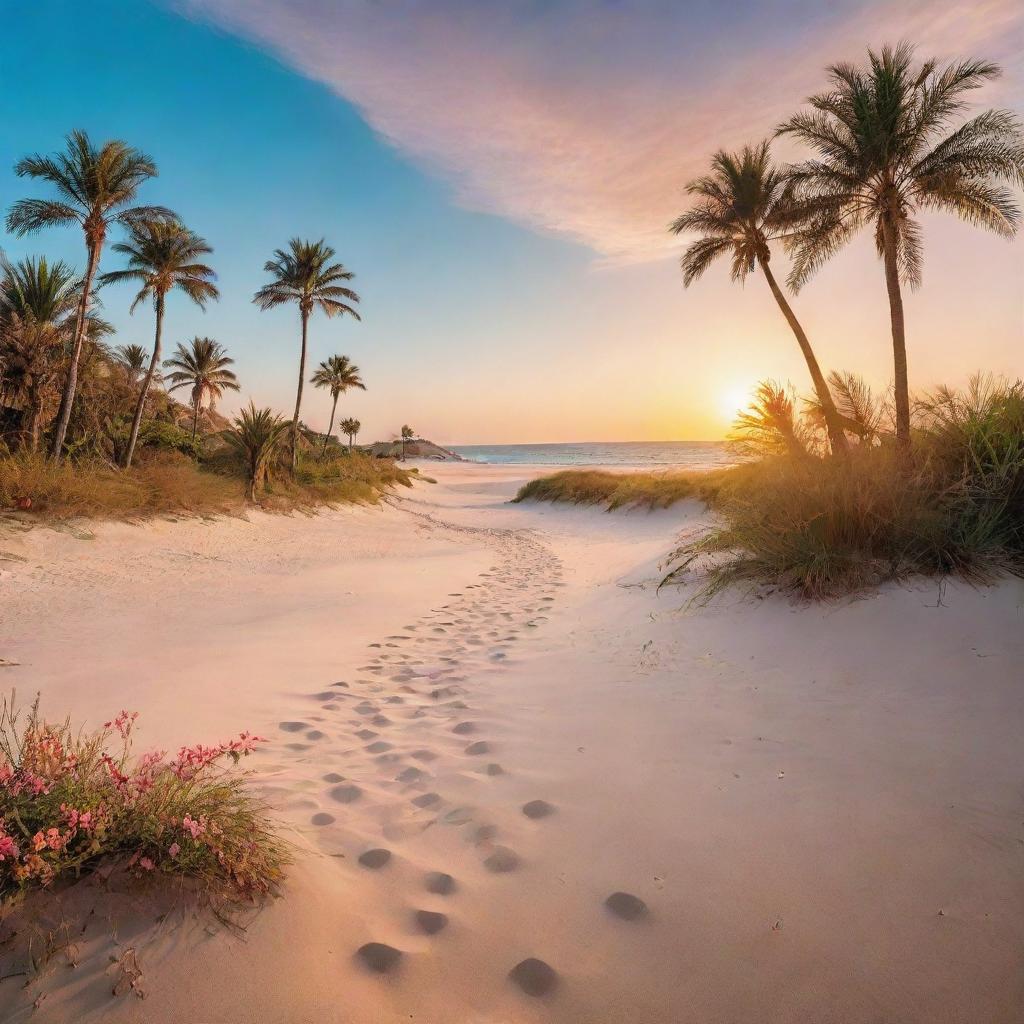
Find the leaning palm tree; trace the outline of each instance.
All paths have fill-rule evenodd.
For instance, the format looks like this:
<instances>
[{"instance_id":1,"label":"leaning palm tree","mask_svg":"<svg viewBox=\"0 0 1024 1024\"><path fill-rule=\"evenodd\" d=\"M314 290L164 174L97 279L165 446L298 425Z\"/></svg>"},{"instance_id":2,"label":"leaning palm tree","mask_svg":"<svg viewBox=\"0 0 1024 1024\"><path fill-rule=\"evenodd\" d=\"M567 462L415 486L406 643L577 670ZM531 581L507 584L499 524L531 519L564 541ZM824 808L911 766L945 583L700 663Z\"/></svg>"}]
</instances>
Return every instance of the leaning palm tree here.
<instances>
[{"instance_id":1,"label":"leaning palm tree","mask_svg":"<svg viewBox=\"0 0 1024 1024\"><path fill-rule=\"evenodd\" d=\"M38 447L44 405L55 397L59 376L66 362L65 351L73 335L81 285L76 272L62 262L51 264L44 258L28 258L15 263L0 260L0 395L20 406L23 444L34 452Z\"/></svg>"},{"instance_id":2,"label":"leaning palm tree","mask_svg":"<svg viewBox=\"0 0 1024 1024\"><path fill-rule=\"evenodd\" d=\"M171 384L168 392L191 385L190 399L193 411L192 430L192 440L196 437L199 413L204 402L208 397L212 406L225 390L239 390L236 374L227 367L234 363L221 344L207 337L194 337L187 348L179 342L174 356L164 361L164 365L173 369L166 377Z\"/></svg>"},{"instance_id":3,"label":"leaning palm tree","mask_svg":"<svg viewBox=\"0 0 1024 1024\"><path fill-rule=\"evenodd\" d=\"M772 241L785 241L800 220L800 209L791 199L785 174L771 164L768 142L764 141L737 154L720 151L713 156L711 173L688 183L686 191L697 198L696 204L672 223L669 229L676 235L690 230L702 235L685 250L681 262L684 286L688 287L701 276L716 259L725 255L731 259L732 279L741 282L759 267L794 335L806 362L815 391L824 413L831 448L834 455L843 457L847 451L847 442L827 383L807 336L770 268Z\"/></svg>"},{"instance_id":4,"label":"leaning palm tree","mask_svg":"<svg viewBox=\"0 0 1024 1024\"><path fill-rule=\"evenodd\" d=\"M332 411L328 430L324 439L323 452L325 456L328 443L332 433L338 400L340 395L354 388L366 390L365 384L361 380L359 368L350 362L349 357L342 355L334 355L321 362L311 378L311 382L317 387L329 389L332 396Z\"/></svg>"},{"instance_id":5,"label":"leaning palm tree","mask_svg":"<svg viewBox=\"0 0 1024 1024\"><path fill-rule=\"evenodd\" d=\"M137 344L130 344L117 347L115 351L115 360L126 372L133 383L138 381L145 369L148 359L148 353L145 348Z\"/></svg>"},{"instance_id":6,"label":"leaning palm tree","mask_svg":"<svg viewBox=\"0 0 1024 1024\"><path fill-rule=\"evenodd\" d=\"M346 418L341 421L339 425L340 431L347 435L349 439L349 452L352 452L355 438L361 430L361 423L358 419L352 418Z\"/></svg>"},{"instance_id":7,"label":"leaning palm tree","mask_svg":"<svg viewBox=\"0 0 1024 1024\"><path fill-rule=\"evenodd\" d=\"M350 281L355 276L340 263L332 262L336 252L322 240L314 242L292 238L287 251L276 249L273 257L263 268L273 279L257 291L253 299L262 311L293 301L299 307L301 326L301 347L296 401L291 430L291 462L293 475L297 468L298 456L299 421L306 363L309 318L317 307L329 317L347 314L359 320L359 315L351 304L359 302L359 295L340 282Z\"/></svg>"},{"instance_id":8,"label":"leaning palm tree","mask_svg":"<svg viewBox=\"0 0 1024 1024\"><path fill-rule=\"evenodd\" d=\"M162 334L166 297L172 289L177 288L203 310L209 299L218 299L219 293L212 281L215 277L214 270L198 260L212 251L211 247L199 236L176 220L138 222L132 226L129 239L114 246L114 250L128 257L128 267L124 270L109 272L100 278L103 284L126 281L139 282L141 286L131 306L132 313L143 300L152 299L156 321L153 353L137 401L123 467L130 468L149 389L160 362Z\"/></svg>"},{"instance_id":9,"label":"leaning palm tree","mask_svg":"<svg viewBox=\"0 0 1024 1024\"><path fill-rule=\"evenodd\" d=\"M894 364L897 441L905 450L910 445L910 406L902 282L916 288L921 282L922 240L918 214L931 210L945 211L1009 238L1015 233L1021 216L1012 194L1001 182L1024 184L1024 135L1019 119L1005 110L988 110L950 130L966 109L966 95L1000 73L996 64L971 59L940 68L933 58L916 67L910 45L869 52L868 67L841 64L830 67L831 90L808 99L812 110L795 115L777 130L807 142L819 156L792 169L792 182L815 214L793 248L795 256L789 283L798 288L861 227L871 227L884 268L890 308Z\"/></svg>"},{"instance_id":10,"label":"leaning palm tree","mask_svg":"<svg viewBox=\"0 0 1024 1024\"><path fill-rule=\"evenodd\" d=\"M156 176L158 170L150 157L120 141L109 141L97 148L85 132L78 130L67 136L65 151L50 157L35 155L23 159L14 166L17 176L43 179L55 187L59 199L21 199L13 205L7 217L7 229L19 236L47 227L77 223L83 228L87 253L87 267L77 309L72 347L58 413L52 448L53 459L61 458L77 384L78 366L85 335L85 326L103 246L111 225L130 226L140 221L171 217L170 212L161 207L131 206L140 187L148 178Z\"/></svg>"},{"instance_id":11,"label":"leaning palm tree","mask_svg":"<svg viewBox=\"0 0 1024 1024\"><path fill-rule=\"evenodd\" d=\"M401 442L401 455L402 461L406 461L406 446L408 441L412 440L415 436L414 430L408 425L403 425L400 432Z\"/></svg>"},{"instance_id":12,"label":"leaning palm tree","mask_svg":"<svg viewBox=\"0 0 1024 1024\"><path fill-rule=\"evenodd\" d=\"M258 493L264 489L273 461L288 430L288 423L268 408L257 409L251 400L249 406L242 409L225 435L226 440L241 456L245 465L247 484L247 497L255 502Z\"/></svg>"}]
</instances>

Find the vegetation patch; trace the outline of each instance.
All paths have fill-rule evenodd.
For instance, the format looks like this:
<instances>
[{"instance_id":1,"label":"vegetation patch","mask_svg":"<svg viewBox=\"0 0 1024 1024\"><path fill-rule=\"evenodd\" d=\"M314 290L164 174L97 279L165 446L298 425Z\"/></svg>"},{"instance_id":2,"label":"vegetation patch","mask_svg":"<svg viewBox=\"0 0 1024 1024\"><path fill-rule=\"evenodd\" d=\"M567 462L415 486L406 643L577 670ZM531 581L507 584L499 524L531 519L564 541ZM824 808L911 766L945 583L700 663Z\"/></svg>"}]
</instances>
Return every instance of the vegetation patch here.
<instances>
[{"instance_id":1,"label":"vegetation patch","mask_svg":"<svg viewBox=\"0 0 1024 1024\"><path fill-rule=\"evenodd\" d=\"M519 489L514 501L534 500L570 503L580 505L602 505L608 510L630 507L654 509L666 508L683 499L701 496L702 488L707 486L701 478L710 474L673 472L655 473L617 473L595 470L567 470L530 481Z\"/></svg>"},{"instance_id":2,"label":"vegetation patch","mask_svg":"<svg viewBox=\"0 0 1024 1024\"><path fill-rule=\"evenodd\" d=\"M41 719L36 702L22 721L11 700L0 707L0 901L6 903L23 891L48 886L65 877L76 878L104 864L126 867L140 877L166 875L191 879L216 902L250 900L275 891L289 856L262 803L249 792L244 777L229 769L254 750L261 739L246 732L219 745L183 747L171 758L163 750L132 756L132 730L138 714L123 711L96 733L74 733L67 722L56 726Z\"/></svg>"}]
</instances>

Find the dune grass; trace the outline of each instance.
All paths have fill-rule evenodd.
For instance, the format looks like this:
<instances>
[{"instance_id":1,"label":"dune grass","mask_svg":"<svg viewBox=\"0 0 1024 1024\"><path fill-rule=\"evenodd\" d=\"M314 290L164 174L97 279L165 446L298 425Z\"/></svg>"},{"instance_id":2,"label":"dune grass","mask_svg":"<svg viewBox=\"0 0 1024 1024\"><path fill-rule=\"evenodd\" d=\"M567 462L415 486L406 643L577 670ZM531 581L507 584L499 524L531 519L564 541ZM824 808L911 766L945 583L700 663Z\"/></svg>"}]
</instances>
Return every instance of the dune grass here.
<instances>
[{"instance_id":1,"label":"dune grass","mask_svg":"<svg viewBox=\"0 0 1024 1024\"><path fill-rule=\"evenodd\" d=\"M614 473L597 470L567 470L530 481L519 489L514 501L534 500L570 503L580 505L602 505L609 511L626 507L654 509L665 508L684 498L699 497L710 482L701 480L706 474L673 472L653 473Z\"/></svg>"},{"instance_id":2,"label":"dune grass","mask_svg":"<svg viewBox=\"0 0 1024 1024\"><path fill-rule=\"evenodd\" d=\"M678 582L695 574L702 599L734 585L751 590L770 587L813 599L834 597L908 577L952 574L974 582L987 582L1007 573L1024 575L1024 385L978 377L962 392L943 388L917 401L913 452L905 454L889 441L855 445L847 461L815 456L809 451L770 455L723 470L697 474L614 474L597 471L567 471L527 483L516 497L602 505L610 509L626 506L664 507L686 497L697 497L718 514L716 524L677 547L664 582Z\"/></svg>"},{"instance_id":3,"label":"dune grass","mask_svg":"<svg viewBox=\"0 0 1024 1024\"><path fill-rule=\"evenodd\" d=\"M322 459L303 454L295 481L285 472L276 474L256 503L247 500L244 475L232 451L223 448L202 463L180 453L162 452L142 457L128 470L119 470L103 459L67 460L57 464L41 455L0 454L0 509L20 514L23 518L60 521L77 518L139 520L161 515L238 515L253 506L280 512L349 503L375 503L395 485L411 486L414 476L390 460L376 459L355 452Z\"/></svg>"}]
</instances>

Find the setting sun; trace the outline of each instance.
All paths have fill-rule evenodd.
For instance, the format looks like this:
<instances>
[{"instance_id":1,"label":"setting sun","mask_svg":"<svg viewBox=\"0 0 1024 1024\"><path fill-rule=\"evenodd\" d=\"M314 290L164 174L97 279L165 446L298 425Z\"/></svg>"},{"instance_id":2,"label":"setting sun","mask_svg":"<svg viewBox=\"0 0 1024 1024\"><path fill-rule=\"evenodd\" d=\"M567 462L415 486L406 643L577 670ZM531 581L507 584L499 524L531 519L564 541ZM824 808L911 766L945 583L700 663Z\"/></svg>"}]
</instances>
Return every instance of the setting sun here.
<instances>
[{"instance_id":1,"label":"setting sun","mask_svg":"<svg viewBox=\"0 0 1024 1024\"><path fill-rule=\"evenodd\" d=\"M718 408L723 417L730 422L735 418L736 414L750 403L753 385L746 385L734 384L723 389L720 393L718 403Z\"/></svg>"}]
</instances>

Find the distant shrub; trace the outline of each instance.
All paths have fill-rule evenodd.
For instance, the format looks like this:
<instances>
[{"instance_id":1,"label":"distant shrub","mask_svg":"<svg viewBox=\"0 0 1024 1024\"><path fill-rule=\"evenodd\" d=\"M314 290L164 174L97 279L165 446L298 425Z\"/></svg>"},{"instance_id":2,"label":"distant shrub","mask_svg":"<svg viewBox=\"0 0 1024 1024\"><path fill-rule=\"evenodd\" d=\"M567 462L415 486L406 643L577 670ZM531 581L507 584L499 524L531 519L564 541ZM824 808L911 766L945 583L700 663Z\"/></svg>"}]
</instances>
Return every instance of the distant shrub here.
<instances>
[{"instance_id":1,"label":"distant shrub","mask_svg":"<svg viewBox=\"0 0 1024 1024\"><path fill-rule=\"evenodd\" d=\"M248 792L243 778L224 767L251 753L260 739L247 733L217 746L183 747L173 759L158 750L133 758L130 735L137 715L123 711L100 731L89 734L73 733L68 724L54 725L40 719L36 703L21 723L12 703L5 700L0 711L0 899L6 901L22 890L49 885L62 876L78 876L109 859L142 875L182 875L201 883L202 890L221 899L250 898L270 893L281 879L288 854L259 801Z\"/></svg>"},{"instance_id":2,"label":"distant shrub","mask_svg":"<svg viewBox=\"0 0 1024 1024\"><path fill-rule=\"evenodd\" d=\"M603 505L609 510L625 507L666 508L678 501L699 495L704 474L675 472L653 473L615 473L593 470L567 470L530 481L519 489L514 501L536 500L588 505Z\"/></svg>"}]
</instances>

